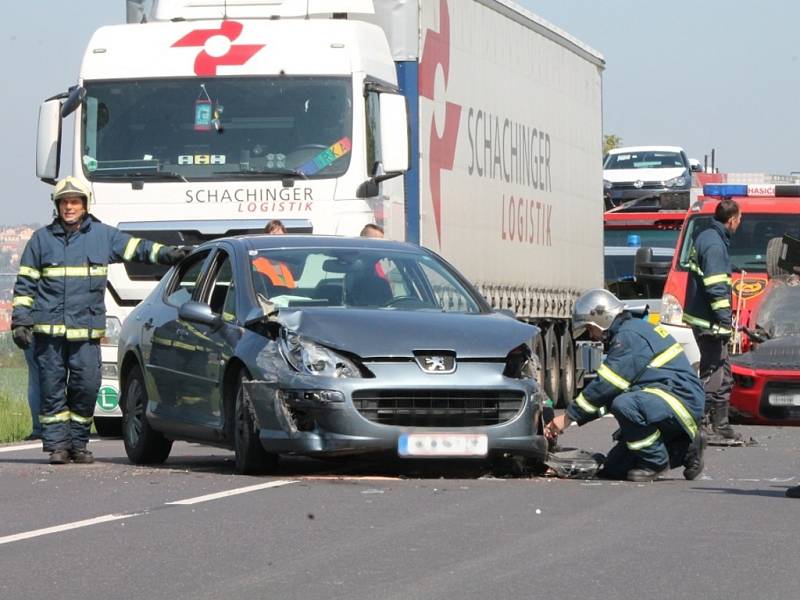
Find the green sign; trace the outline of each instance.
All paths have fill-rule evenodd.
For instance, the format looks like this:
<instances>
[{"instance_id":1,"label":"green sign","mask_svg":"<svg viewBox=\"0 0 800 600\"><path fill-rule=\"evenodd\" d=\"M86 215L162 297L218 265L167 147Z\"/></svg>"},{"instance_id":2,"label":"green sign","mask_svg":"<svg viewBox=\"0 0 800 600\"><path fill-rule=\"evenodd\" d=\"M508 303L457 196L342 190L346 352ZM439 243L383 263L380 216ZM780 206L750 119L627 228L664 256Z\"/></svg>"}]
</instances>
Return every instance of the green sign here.
<instances>
[{"instance_id":1,"label":"green sign","mask_svg":"<svg viewBox=\"0 0 800 600\"><path fill-rule=\"evenodd\" d=\"M111 412L117 408L119 399L117 390L113 387L109 386L102 386L99 390L96 402L97 406L103 411Z\"/></svg>"}]
</instances>

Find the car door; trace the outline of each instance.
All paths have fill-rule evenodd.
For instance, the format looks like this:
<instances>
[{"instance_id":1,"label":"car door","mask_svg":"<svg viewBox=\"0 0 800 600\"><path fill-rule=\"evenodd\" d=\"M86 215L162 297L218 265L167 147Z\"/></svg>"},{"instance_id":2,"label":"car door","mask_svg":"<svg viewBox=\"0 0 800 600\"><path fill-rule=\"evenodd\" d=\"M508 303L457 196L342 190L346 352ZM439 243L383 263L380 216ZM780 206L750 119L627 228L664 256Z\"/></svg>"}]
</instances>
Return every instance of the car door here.
<instances>
[{"instance_id":1,"label":"car door","mask_svg":"<svg viewBox=\"0 0 800 600\"><path fill-rule=\"evenodd\" d=\"M186 396L192 396L192 386L187 384L186 372L191 361L197 359L193 354L193 348L187 339L188 333L178 317L178 311L180 306L191 299L200 280L204 265L209 258L211 251L209 249L195 253L180 264L165 288L161 303L161 310L155 311L143 325L143 344L150 347L145 366L154 390L150 390L151 398L157 399L153 412L162 418L169 420L186 421L188 417L184 409Z\"/></svg>"},{"instance_id":2,"label":"car door","mask_svg":"<svg viewBox=\"0 0 800 600\"><path fill-rule=\"evenodd\" d=\"M232 355L237 341L241 335L241 329L237 326L235 284L233 276L231 247L221 245L208 262L193 297L194 301L209 305L213 313L219 317L218 323L213 325L180 321L186 331L186 343L193 347L193 360L187 362L185 377L198 397L194 401L195 410L202 412L202 416L208 426L220 429L224 426L223 397L223 377L225 366Z\"/></svg>"}]
</instances>

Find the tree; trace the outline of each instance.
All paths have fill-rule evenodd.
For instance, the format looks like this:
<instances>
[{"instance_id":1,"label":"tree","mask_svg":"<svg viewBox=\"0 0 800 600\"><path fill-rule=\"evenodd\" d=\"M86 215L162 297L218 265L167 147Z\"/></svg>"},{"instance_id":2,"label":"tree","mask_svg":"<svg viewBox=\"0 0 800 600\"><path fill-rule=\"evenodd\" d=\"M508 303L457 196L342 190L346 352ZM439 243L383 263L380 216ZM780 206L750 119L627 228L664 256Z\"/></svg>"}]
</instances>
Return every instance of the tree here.
<instances>
[{"instance_id":1,"label":"tree","mask_svg":"<svg viewBox=\"0 0 800 600\"><path fill-rule=\"evenodd\" d=\"M603 155L607 154L611 150L621 146L622 142L622 138L613 134L603 135Z\"/></svg>"}]
</instances>

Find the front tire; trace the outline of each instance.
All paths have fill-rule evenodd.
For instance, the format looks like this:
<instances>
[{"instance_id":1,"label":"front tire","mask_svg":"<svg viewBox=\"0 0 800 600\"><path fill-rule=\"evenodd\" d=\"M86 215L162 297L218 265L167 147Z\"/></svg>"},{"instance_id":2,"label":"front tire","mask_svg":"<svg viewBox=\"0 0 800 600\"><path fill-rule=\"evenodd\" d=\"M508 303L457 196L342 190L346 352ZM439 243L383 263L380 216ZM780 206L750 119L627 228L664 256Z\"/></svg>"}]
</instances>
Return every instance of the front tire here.
<instances>
[{"instance_id":1,"label":"front tire","mask_svg":"<svg viewBox=\"0 0 800 600\"><path fill-rule=\"evenodd\" d=\"M243 383L248 380L246 373L243 369L238 375L235 391L234 416L234 434L235 468L236 473L244 475L266 474L274 471L277 466L278 456L265 451L260 441L253 414L252 408L244 393Z\"/></svg>"},{"instance_id":2,"label":"front tire","mask_svg":"<svg viewBox=\"0 0 800 600\"><path fill-rule=\"evenodd\" d=\"M161 464L168 458L173 442L151 428L146 415L148 399L141 368L137 365L130 371L122 400L123 406L122 431L125 450L130 461L135 464Z\"/></svg>"},{"instance_id":3,"label":"front tire","mask_svg":"<svg viewBox=\"0 0 800 600\"><path fill-rule=\"evenodd\" d=\"M554 406L560 406L560 376L561 372L560 365L560 350L556 333L553 327L549 327L545 335L546 356L547 362L545 370L545 390Z\"/></svg>"}]
</instances>

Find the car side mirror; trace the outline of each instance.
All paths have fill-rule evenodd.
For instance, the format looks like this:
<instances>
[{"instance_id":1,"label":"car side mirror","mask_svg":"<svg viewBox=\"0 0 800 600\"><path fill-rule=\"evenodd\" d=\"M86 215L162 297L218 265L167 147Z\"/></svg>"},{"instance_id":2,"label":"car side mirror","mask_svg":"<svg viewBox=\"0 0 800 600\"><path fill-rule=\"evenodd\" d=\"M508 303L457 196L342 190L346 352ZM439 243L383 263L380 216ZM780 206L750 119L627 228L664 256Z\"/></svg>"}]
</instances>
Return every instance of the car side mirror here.
<instances>
[{"instance_id":1,"label":"car side mirror","mask_svg":"<svg viewBox=\"0 0 800 600\"><path fill-rule=\"evenodd\" d=\"M216 327L220 325L222 321L220 316L214 313L209 305L204 303L193 301L189 301L180 306L178 313L180 319L187 321Z\"/></svg>"},{"instance_id":2,"label":"car side mirror","mask_svg":"<svg viewBox=\"0 0 800 600\"><path fill-rule=\"evenodd\" d=\"M700 162L696 159L689 159L689 163L690 171L693 172L702 172L703 168Z\"/></svg>"}]
</instances>

